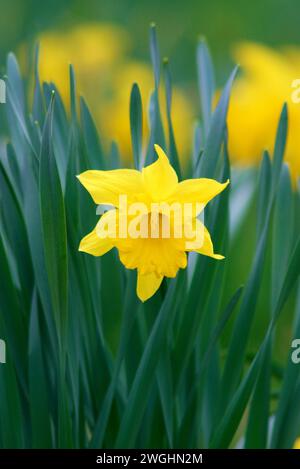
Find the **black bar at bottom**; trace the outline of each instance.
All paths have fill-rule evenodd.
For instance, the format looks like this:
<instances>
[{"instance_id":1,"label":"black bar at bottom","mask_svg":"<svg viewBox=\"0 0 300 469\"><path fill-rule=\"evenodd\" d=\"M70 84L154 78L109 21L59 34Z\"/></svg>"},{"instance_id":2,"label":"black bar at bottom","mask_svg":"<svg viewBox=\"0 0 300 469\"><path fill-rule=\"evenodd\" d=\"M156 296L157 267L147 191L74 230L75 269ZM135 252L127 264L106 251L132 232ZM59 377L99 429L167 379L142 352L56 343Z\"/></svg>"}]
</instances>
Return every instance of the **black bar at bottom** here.
<instances>
[{"instance_id":1,"label":"black bar at bottom","mask_svg":"<svg viewBox=\"0 0 300 469\"><path fill-rule=\"evenodd\" d=\"M245 464L249 465L264 464L287 467L294 466L300 467L300 450L201 450L199 449L193 450L85 450L20 450L0 450L0 467L25 467L26 464L32 467L49 467L66 465L72 467L117 467L122 468L127 467L149 465L161 465L170 464L175 466L180 464L198 466L220 465L219 467L230 465L232 466Z\"/></svg>"}]
</instances>

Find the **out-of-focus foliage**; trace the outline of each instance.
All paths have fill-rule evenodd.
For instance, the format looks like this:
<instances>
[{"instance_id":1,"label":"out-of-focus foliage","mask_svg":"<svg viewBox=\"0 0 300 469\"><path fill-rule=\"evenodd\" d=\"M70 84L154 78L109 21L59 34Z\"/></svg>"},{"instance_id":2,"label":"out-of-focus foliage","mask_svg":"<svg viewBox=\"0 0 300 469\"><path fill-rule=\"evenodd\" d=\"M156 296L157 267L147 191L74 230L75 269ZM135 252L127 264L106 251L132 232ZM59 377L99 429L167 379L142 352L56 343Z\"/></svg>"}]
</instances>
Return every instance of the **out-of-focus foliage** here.
<instances>
[{"instance_id":1,"label":"out-of-focus foliage","mask_svg":"<svg viewBox=\"0 0 300 469\"><path fill-rule=\"evenodd\" d=\"M234 162L241 165L248 165L260 163L263 148L271 152L273 148L273 137L277 124L277 118L283 102L287 102L289 107L289 126L285 159L288 163L294 182L300 175L300 115L299 96L300 80L298 84L294 81L300 78L300 49L290 47L281 52L276 51L262 45L248 43L239 45L235 51L236 62L241 64L241 76L237 81L234 86L231 100L228 119L229 135L229 150Z\"/></svg>"},{"instance_id":2,"label":"out-of-focus foliage","mask_svg":"<svg viewBox=\"0 0 300 469\"><path fill-rule=\"evenodd\" d=\"M112 22L126 28L134 38L134 57L145 60L147 47L147 37L144 33L150 22L155 21L163 26L161 33L161 43L164 49L171 58L177 80L190 80L191 75L195 73L194 60L194 43L199 34L205 35L209 42L217 62L217 69L221 84L230 69L229 62L231 45L241 41L249 41L264 42L273 46L285 44L299 44L298 21L300 6L298 0L289 0L288 5L279 0L254 0L250 2L242 2L238 0L187 0L183 5L182 0L129 0L115 1L83 0L54 0L42 3L38 0L0 0L1 13L0 18L0 62L3 67L6 53L10 50L16 50L21 43L32 41L46 30L51 30L58 27L64 29L86 22Z\"/></svg>"},{"instance_id":3,"label":"out-of-focus foliage","mask_svg":"<svg viewBox=\"0 0 300 469\"><path fill-rule=\"evenodd\" d=\"M143 61L133 60L130 56L133 39L125 29L111 24L100 24L92 23L77 27L66 32L52 32L43 34L37 39L40 44L40 53L39 72L42 81L54 82L60 91L64 101L69 109L69 64L72 63L76 72L78 92L86 98L89 103L97 125L106 143L115 140L119 146L122 158L128 164L131 160L130 123L128 118L129 114L129 99L132 83L138 82L143 104L143 138L144 145L149 137L149 119L147 111L153 87L153 73L149 64ZM174 86L172 101L173 124L177 139L178 150L183 162L191 150L193 111L194 106L191 98L180 88ZM28 51L23 47L20 54L25 68L28 61ZM167 121L165 112L163 115L163 122L166 130ZM161 86L161 101L164 99Z\"/></svg>"}]
</instances>

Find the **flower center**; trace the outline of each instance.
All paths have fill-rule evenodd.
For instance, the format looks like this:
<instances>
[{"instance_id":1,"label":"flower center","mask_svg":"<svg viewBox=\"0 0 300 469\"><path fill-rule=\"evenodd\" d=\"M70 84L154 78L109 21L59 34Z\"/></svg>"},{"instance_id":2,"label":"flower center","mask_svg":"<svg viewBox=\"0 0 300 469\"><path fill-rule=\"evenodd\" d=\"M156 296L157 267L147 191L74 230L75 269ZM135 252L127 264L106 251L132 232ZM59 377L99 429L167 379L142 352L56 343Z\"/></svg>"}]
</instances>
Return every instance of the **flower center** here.
<instances>
[{"instance_id":1,"label":"flower center","mask_svg":"<svg viewBox=\"0 0 300 469\"><path fill-rule=\"evenodd\" d=\"M163 214L158 212L153 211L143 216L145 216L147 220L147 225L145 222L145 226L147 226L147 234L145 237L156 239L170 238L171 232L170 221L169 217Z\"/></svg>"}]
</instances>

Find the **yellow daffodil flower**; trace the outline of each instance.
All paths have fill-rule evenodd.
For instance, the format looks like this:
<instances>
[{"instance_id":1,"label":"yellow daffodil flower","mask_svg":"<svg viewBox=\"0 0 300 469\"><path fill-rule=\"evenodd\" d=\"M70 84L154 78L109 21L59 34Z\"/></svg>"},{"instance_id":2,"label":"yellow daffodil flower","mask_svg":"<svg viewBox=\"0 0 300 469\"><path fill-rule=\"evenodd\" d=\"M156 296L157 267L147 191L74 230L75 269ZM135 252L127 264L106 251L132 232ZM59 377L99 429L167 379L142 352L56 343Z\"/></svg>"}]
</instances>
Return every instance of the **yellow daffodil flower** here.
<instances>
[{"instance_id":1,"label":"yellow daffodil flower","mask_svg":"<svg viewBox=\"0 0 300 469\"><path fill-rule=\"evenodd\" d=\"M83 24L71 29L64 31L47 31L37 38L40 44L39 72L41 81L54 82L57 86L65 103L68 104L69 100L69 63L74 66L79 93L85 94L87 90L92 90L92 97L95 97L95 89L100 90L107 80L111 80L108 74L109 70L116 63L121 60L123 56L129 49L130 40L126 31L119 27L112 24L108 24L90 23L91 24Z\"/></svg>"},{"instance_id":2,"label":"yellow daffodil flower","mask_svg":"<svg viewBox=\"0 0 300 469\"><path fill-rule=\"evenodd\" d=\"M180 182L165 153L159 146L154 145L159 159L141 170L121 169L106 171L89 170L79 175L79 180L91 195L96 204L110 204L112 208L102 215L95 229L81 240L79 250L95 256L101 256L115 247L118 249L120 260L127 269L137 269L138 274L137 285L137 295L143 301L149 299L158 289L164 277L175 277L179 269L187 267L187 252L192 251L217 259L223 259L223 256L214 253L213 245L209 232L197 217L209 201L225 189L230 182L221 183L207 178L185 180ZM121 200L126 196L127 210L124 212ZM138 211L136 207L132 210L134 204L145 207L144 211ZM163 230L165 221L170 230L166 236ZM146 237L142 230L142 225L146 230ZM182 217L183 212L188 212L187 216Z\"/></svg>"},{"instance_id":3,"label":"yellow daffodil flower","mask_svg":"<svg viewBox=\"0 0 300 469\"><path fill-rule=\"evenodd\" d=\"M300 100L292 99L298 91L294 88L295 80L300 79L300 50L290 48L281 53L262 45L251 43L244 43L235 48L234 59L241 64L242 72L233 87L229 108L228 118L229 140L229 149L231 157L236 164L245 165L255 164L259 162L264 148L272 154L279 116L284 102L288 103L288 136L285 156L285 160L289 165L292 177L295 182L300 175Z\"/></svg>"}]
</instances>

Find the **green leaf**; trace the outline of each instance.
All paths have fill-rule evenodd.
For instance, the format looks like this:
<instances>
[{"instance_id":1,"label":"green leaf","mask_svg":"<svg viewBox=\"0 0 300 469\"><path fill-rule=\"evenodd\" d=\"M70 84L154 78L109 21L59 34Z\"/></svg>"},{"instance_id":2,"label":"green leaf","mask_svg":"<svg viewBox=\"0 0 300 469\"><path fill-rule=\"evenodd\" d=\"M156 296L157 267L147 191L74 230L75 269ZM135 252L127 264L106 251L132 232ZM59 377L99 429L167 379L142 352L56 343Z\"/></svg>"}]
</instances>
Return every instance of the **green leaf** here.
<instances>
[{"instance_id":1,"label":"green leaf","mask_svg":"<svg viewBox=\"0 0 300 469\"><path fill-rule=\"evenodd\" d=\"M26 326L26 322L22 308L21 299L14 284L7 256L8 255L0 231L0 254L1 276L0 301L0 309L6 340L10 351L11 357L13 361L13 365L16 369L18 378L25 393L27 392L26 373L27 369L26 354L27 331Z\"/></svg>"},{"instance_id":2,"label":"green leaf","mask_svg":"<svg viewBox=\"0 0 300 469\"><path fill-rule=\"evenodd\" d=\"M215 91L215 84L214 71L212 61L208 47L205 40L203 38L199 43L197 49L197 56L196 54L197 61L198 83L201 101L201 106L205 135L208 135L209 130L211 122L212 107L212 103Z\"/></svg>"},{"instance_id":3,"label":"green leaf","mask_svg":"<svg viewBox=\"0 0 300 469\"><path fill-rule=\"evenodd\" d=\"M296 282L299 277L300 267L300 236L295 248L290 258L289 264L285 275L282 287L277 297L276 306L275 310L264 339L251 365L228 405L226 405L226 412L220 420L212 436L210 447L215 448L224 448L228 447L237 429L257 380L258 373L261 368L261 364L264 360L265 356L269 349L270 340L275 326L284 306L286 301Z\"/></svg>"},{"instance_id":4,"label":"green leaf","mask_svg":"<svg viewBox=\"0 0 300 469\"><path fill-rule=\"evenodd\" d=\"M7 99L6 106L9 125L12 135L13 135L14 145L17 151L19 157L29 150L33 153L34 157L37 158L37 154L31 140L28 130L25 115L25 103L22 79L21 78L18 64L14 55L10 53L7 60Z\"/></svg>"},{"instance_id":5,"label":"green leaf","mask_svg":"<svg viewBox=\"0 0 300 469\"><path fill-rule=\"evenodd\" d=\"M57 351L57 333L54 321L49 287L46 269L45 257L43 245L42 224L39 203L39 197L38 186L31 169L29 166L25 166L24 175L24 204L23 208L30 253L33 267L36 288L37 288L42 307L43 312L47 325L51 343L51 348L50 353L52 357L56 355Z\"/></svg>"},{"instance_id":6,"label":"green leaf","mask_svg":"<svg viewBox=\"0 0 300 469\"><path fill-rule=\"evenodd\" d=\"M257 245L251 269L245 289L243 298L239 313L234 326L224 369L222 380L222 389L223 387L222 397L219 404L219 415L222 415L222 410L227 404L240 378L242 370L246 347L254 317L259 294L265 261L265 256L272 209L274 201L274 197L270 197L268 192L261 189L260 193L258 213L260 224L264 213L264 221L260 235L257 241ZM266 177L268 177L268 160L266 155L261 168L260 185L262 186L265 182Z\"/></svg>"},{"instance_id":7,"label":"green leaf","mask_svg":"<svg viewBox=\"0 0 300 469\"><path fill-rule=\"evenodd\" d=\"M22 80L18 63L14 54L9 52L7 59L7 74L9 82L11 85L11 89L13 97L15 102L19 108L21 114L24 118L25 108L25 104L24 89Z\"/></svg>"},{"instance_id":8,"label":"green leaf","mask_svg":"<svg viewBox=\"0 0 300 469\"><path fill-rule=\"evenodd\" d=\"M112 141L110 149L110 151L108 159L109 163L108 165L108 169L119 169L120 167L120 161L121 159L118 146L116 142L114 141Z\"/></svg>"},{"instance_id":9,"label":"green leaf","mask_svg":"<svg viewBox=\"0 0 300 469\"><path fill-rule=\"evenodd\" d=\"M135 82L132 88L130 98L130 118L131 138L134 161L135 169L140 169L141 165L142 149L142 142L143 116L142 103L140 91L138 86Z\"/></svg>"},{"instance_id":10,"label":"green leaf","mask_svg":"<svg viewBox=\"0 0 300 469\"><path fill-rule=\"evenodd\" d=\"M167 294L156 319L145 348L130 391L127 404L123 414L120 427L115 445L116 448L129 448L133 446L143 415L154 378L156 369L159 361L161 351L163 346L168 325L169 318L178 300L180 293L179 283L180 279L179 276L172 283L169 288Z\"/></svg>"},{"instance_id":11,"label":"green leaf","mask_svg":"<svg viewBox=\"0 0 300 469\"><path fill-rule=\"evenodd\" d=\"M135 272L129 272L128 275L125 299L122 322L121 329L119 346L113 372L112 378L101 407L101 410L97 419L91 444L92 447L101 447L104 438L113 400L117 387L121 366L124 359L131 335L135 317L134 311L138 310L138 301L135 290L136 280L136 276Z\"/></svg>"},{"instance_id":12,"label":"green leaf","mask_svg":"<svg viewBox=\"0 0 300 469\"><path fill-rule=\"evenodd\" d=\"M57 89L53 83L48 84L44 83L43 87L47 108L49 109L54 91L55 97L55 105L53 108L53 116L52 143L53 153L55 157L58 170L63 191L64 191L65 187L66 176L68 161L68 137L69 125L67 121L67 117L63 102Z\"/></svg>"},{"instance_id":13,"label":"green leaf","mask_svg":"<svg viewBox=\"0 0 300 469\"><path fill-rule=\"evenodd\" d=\"M267 346L267 349L260 366L259 375L255 387L249 411L249 415L246 434L245 448L258 449L267 448L270 403L271 373L271 355L272 351L271 344L271 339Z\"/></svg>"},{"instance_id":14,"label":"green leaf","mask_svg":"<svg viewBox=\"0 0 300 469\"><path fill-rule=\"evenodd\" d=\"M76 85L74 68L72 64L70 64L69 67L70 90L70 105L71 119L73 123L76 122L77 118L77 106Z\"/></svg>"},{"instance_id":15,"label":"green leaf","mask_svg":"<svg viewBox=\"0 0 300 469\"><path fill-rule=\"evenodd\" d=\"M42 143L40 159L39 191L40 197L40 206L45 257L46 266L56 326L59 334L60 345L65 342L67 322L67 250L66 227L64 201L55 159L53 155L52 136L53 99L48 110L43 131Z\"/></svg>"},{"instance_id":16,"label":"green leaf","mask_svg":"<svg viewBox=\"0 0 300 469\"><path fill-rule=\"evenodd\" d=\"M42 351L41 332L39 324L37 297L36 292L34 292L32 300L29 334L28 360L29 364L29 393L30 411L32 431L32 448L52 448L51 427L46 378L45 380L45 364L43 360Z\"/></svg>"},{"instance_id":17,"label":"green leaf","mask_svg":"<svg viewBox=\"0 0 300 469\"><path fill-rule=\"evenodd\" d=\"M281 170L284 154L286 144L287 134L288 117L287 108L286 102L283 106L281 113L277 130L274 150L273 157L273 174L272 185L273 193L276 191L280 176Z\"/></svg>"},{"instance_id":18,"label":"green leaf","mask_svg":"<svg viewBox=\"0 0 300 469\"><path fill-rule=\"evenodd\" d=\"M44 102L42 93L38 70L39 60L39 44L37 44L35 48L35 57L34 68L35 82L34 87L33 106L32 113L34 121L38 121L42 127L44 123L45 111Z\"/></svg>"},{"instance_id":19,"label":"green leaf","mask_svg":"<svg viewBox=\"0 0 300 469\"><path fill-rule=\"evenodd\" d=\"M267 240L268 226L269 221L267 220L256 251L252 267L244 293L239 313L235 323L224 369L221 386L223 390L221 399L219 405L219 415L222 415L224 409L227 405L236 387L241 375L244 359L246 347L254 314L256 308L263 270Z\"/></svg>"},{"instance_id":20,"label":"green leaf","mask_svg":"<svg viewBox=\"0 0 300 469\"><path fill-rule=\"evenodd\" d=\"M270 159L269 155L267 151L264 151L259 174L258 191L258 206L257 213L256 230L257 238L258 240L263 228L269 207L270 201L270 193L272 178L272 168Z\"/></svg>"},{"instance_id":21,"label":"green leaf","mask_svg":"<svg viewBox=\"0 0 300 469\"><path fill-rule=\"evenodd\" d=\"M279 182L278 189L274 211L273 223L272 256L272 300L276 299L277 292L278 292L282 285L282 273L287 266L287 265L291 251L293 239L293 222L295 210L292 190L289 172L287 165L283 165ZM274 300L272 303L274 309Z\"/></svg>"},{"instance_id":22,"label":"green leaf","mask_svg":"<svg viewBox=\"0 0 300 469\"><path fill-rule=\"evenodd\" d=\"M170 162L176 172L180 181L181 178L181 171L178 153L175 140L175 136L172 123L171 114L172 95L172 91L171 76L168 61L167 59L164 59L165 84L166 100L166 110L168 126L169 136L169 156Z\"/></svg>"},{"instance_id":23,"label":"green leaf","mask_svg":"<svg viewBox=\"0 0 300 469\"><path fill-rule=\"evenodd\" d=\"M102 170L106 168L106 164L103 152L101 145L96 127L85 100L81 96L80 101L80 110L81 124L83 133L83 137L87 158L91 165L90 169L100 169Z\"/></svg>"},{"instance_id":24,"label":"green leaf","mask_svg":"<svg viewBox=\"0 0 300 469\"><path fill-rule=\"evenodd\" d=\"M153 23L150 27L150 49L151 57L154 73L155 87L150 99L149 108L150 136L146 157L145 161L147 165L153 163L156 159L156 155L154 149L154 144L159 144L163 149L165 146L165 140L164 133L161 116L159 101L159 93L160 71L160 58L158 44L156 34L156 28Z\"/></svg>"},{"instance_id":25,"label":"green leaf","mask_svg":"<svg viewBox=\"0 0 300 469\"><path fill-rule=\"evenodd\" d=\"M222 269L221 263L201 255L197 255L197 261L192 278L188 293L185 297L182 307L182 316L179 324L176 342L176 348L174 352L174 360L178 369L176 380L178 383L183 380L183 374L187 367L187 363L194 348L201 322L209 300L214 297L214 284L219 269ZM215 209L210 211L205 217L205 223L209 228L215 245L222 248L226 234L226 228L228 221L228 211L229 189L225 189L227 190L222 194L213 202ZM223 178L228 180L229 174L227 159L223 169Z\"/></svg>"},{"instance_id":26,"label":"green leaf","mask_svg":"<svg viewBox=\"0 0 300 469\"><path fill-rule=\"evenodd\" d=\"M205 353L200 363L200 368L193 379L193 383L186 399L186 406L180 427L180 440L187 431L187 427L189 426L194 414L194 407L195 400L199 391L201 392L200 398L203 393L203 376L212 358L218 339L219 339L235 308L240 299L244 287L240 287L234 294L225 308L216 326L209 337Z\"/></svg>"},{"instance_id":27,"label":"green leaf","mask_svg":"<svg viewBox=\"0 0 300 469\"><path fill-rule=\"evenodd\" d=\"M24 417L22 413L20 393L20 390L18 386L16 374L12 363L9 354L7 358L8 362L0 365L0 408L1 416L0 435L1 447L5 449L16 449L25 447L24 422Z\"/></svg>"},{"instance_id":28,"label":"green leaf","mask_svg":"<svg viewBox=\"0 0 300 469\"><path fill-rule=\"evenodd\" d=\"M173 433L174 435L173 427L174 423L173 420L173 403L171 398L169 397L174 395L173 380L172 375L171 356L169 348L171 344L166 344L161 356L156 372L157 381L158 385L162 408L163 414L168 440L168 444L171 449L173 446Z\"/></svg>"},{"instance_id":29,"label":"green leaf","mask_svg":"<svg viewBox=\"0 0 300 469\"><path fill-rule=\"evenodd\" d=\"M226 128L226 120L228 108L230 91L231 91L232 84L237 72L237 67L234 68L225 86L216 108L213 114L202 157L200 163L200 171L201 177L206 177L211 178L215 177L216 173L217 164L220 156L221 146Z\"/></svg>"},{"instance_id":30,"label":"green leaf","mask_svg":"<svg viewBox=\"0 0 300 469\"><path fill-rule=\"evenodd\" d=\"M288 448L292 446L295 440L299 435L299 430L296 434L292 424L293 415L299 416L298 406L295 406L294 396L296 391L296 387L299 380L299 365L293 362L289 353L285 369L283 381L281 388L279 400L275 416L275 421L273 426L270 446L273 448ZM295 322L293 329L293 338L300 338L300 288L298 283L298 292L296 309Z\"/></svg>"},{"instance_id":31,"label":"green leaf","mask_svg":"<svg viewBox=\"0 0 300 469\"><path fill-rule=\"evenodd\" d=\"M154 74L155 82L155 86L156 90L158 90L160 79L160 56L158 43L157 38L156 30L156 26L153 22L150 26L150 52L151 58Z\"/></svg>"},{"instance_id":32,"label":"green leaf","mask_svg":"<svg viewBox=\"0 0 300 469\"><path fill-rule=\"evenodd\" d=\"M11 248L14 252L14 256L17 262L17 269L22 289L22 299L24 303L24 306L28 308L30 304L30 297L33 286L33 276L32 265L29 253L28 242L24 219L21 207L13 186L1 161L0 162L0 179L2 206L2 222L4 226L7 238Z\"/></svg>"}]
</instances>

